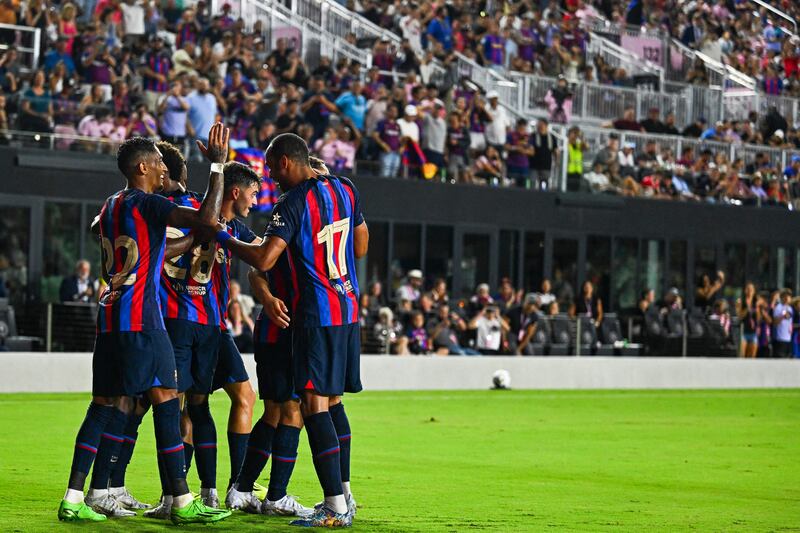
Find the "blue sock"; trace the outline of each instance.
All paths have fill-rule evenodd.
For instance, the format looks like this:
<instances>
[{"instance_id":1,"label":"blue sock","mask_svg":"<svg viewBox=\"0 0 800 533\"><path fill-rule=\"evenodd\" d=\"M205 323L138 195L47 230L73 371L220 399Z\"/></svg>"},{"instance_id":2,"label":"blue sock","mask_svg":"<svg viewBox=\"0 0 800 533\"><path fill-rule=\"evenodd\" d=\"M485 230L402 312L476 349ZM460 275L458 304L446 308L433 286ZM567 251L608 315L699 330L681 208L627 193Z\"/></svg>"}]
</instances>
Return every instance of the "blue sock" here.
<instances>
[{"instance_id":1,"label":"blue sock","mask_svg":"<svg viewBox=\"0 0 800 533\"><path fill-rule=\"evenodd\" d=\"M229 447L230 465L230 474L229 487L235 482L242 467L247 449L247 446L249 438L249 433L244 434L231 432L229 431L227 435Z\"/></svg>"},{"instance_id":2,"label":"blue sock","mask_svg":"<svg viewBox=\"0 0 800 533\"><path fill-rule=\"evenodd\" d=\"M70 489L83 491L86 477L96 456L100 444L101 436L113 413L116 409L109 406L102 406L91 402L76 438L69 484Z\"/></svg>"},{"instance_id":3,"label":"blue sock","mask_svg":"<svg viewBox=\"0 0 800 533\"><path fill-rule=\"evenodd\" d=\"M340 461L342 482L350 482L350 460L351 438L351 431L349 423L343 404L340 403L330 407L329 411L336 430L340 448Z\"/></svg>"},{"instance_id":4,"label":"blue sock","mask_svg":"<svg viewBox=\"0 0 800 533\"><path fill-rule=\"evenodd\" d=\"M138 435L138 429L143 419L143 415L134 414L129 415L123 434L124 441L119 453L118 460L113 465L111 475L109 481L109 487L124 487L127 468L132 457Z\"/></svg>"},{"instance_id":5,"label":"blue sock","mask_svg":"<svg viewBox=\"0 0 800 533\"><path fill-rule=\"evenodd\" d=\"M255 422L248 439L244 460L236 481L237 485L237 490L241 492L252 492L255 480L259 477L265 466L271 453L273 438L276 429L265 422L263 418Z\"/></svg>"},{"instance_id":6,"label":"blue sock","mask_svg":"<svg viewBox=\"0 0 800 533\"><path fill-rule=\"evenodd\" d=\"M217 437L216 430L207 399L199 405L188 404L188 411L192 424L195 460L198 473L201 483L201 488L216 488Z\"/></svg>"},{"instance_id":7,"label":"blue sock","mask_svg":"<svg viewBox=\"0 0 800 533\"><path fill-rule=\"evenodd\" d=\"M108 489L111 472L113 467L119 459L120 450L124 442L124 438L123 433L128 420L128 415L115 407L104 431L101 435L101 439L96 458L92 472L92 476L90 485L92 489L101 490Z\"/></svg>"},{"instance_id":8,"label":"blue sock","mask_svg":"<svg viewBox=\"0 0 800 533\"><path fill-rule=\"evenodd\" d=\"M325 497L343 495L340 461L340 450L336 431L328 410L310 416L304 419L306 429L316 471Z\"/></svg>"},{"instance_id":9,"label":"blue sock","mask_svg":"<svg viewBox=\"0 0 800 533\"><path fill-rule=\"evenodd\" d=\"M298 428L286 425L279 425L273 438L272 449L272 461L267 498L271 501L276 501L286 496L288 484L292 474L296 461L299 442L300 429Z\"/></svg>"},{"instance_id":10,"label":"blue sock","mask_svg":"<svg viewBox=\"0 0 800 533\"><path fill-rule=\"evenodd\" d=\"M156 444L160 460L163 464L163 470L169 490L165 493L175 496L180 496L188 493L188 487L186 483L184 460L184 447L180 434L180 411L178 398L153 406L153 414Z\"/></svg>"},{"instance_id":11,"label":"blue sock","mask_svg":"<svg viewBox=\"0 0 800 533\"><path fill-rule=\"evenodd\" d=\"M194 450L194 445L185 441L183 442L184 446L185 466L185 471L188 478L188 473L191 469L192 461Z\"/></svg>"}]
</instances>

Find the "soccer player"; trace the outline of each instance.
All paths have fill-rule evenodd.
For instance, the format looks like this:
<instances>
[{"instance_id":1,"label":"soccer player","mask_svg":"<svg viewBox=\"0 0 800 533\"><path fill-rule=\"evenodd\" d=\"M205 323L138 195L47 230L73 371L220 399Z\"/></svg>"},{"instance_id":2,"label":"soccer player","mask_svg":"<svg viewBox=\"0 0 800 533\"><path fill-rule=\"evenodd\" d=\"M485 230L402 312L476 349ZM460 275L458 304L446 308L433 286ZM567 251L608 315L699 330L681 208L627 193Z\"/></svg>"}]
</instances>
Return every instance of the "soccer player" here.
<instances>
[{"instance_id":1,"label":"soccer player","mask_svg":"<svg viewBox=\"0 0 800 533\"><path fill-rule=\"evenodd\" d=\"M230 516L230 511L211 509L193 499L185 478L183 448L180 437L175 360L164 326L158 294L158 282L164 259L167 225L198 228L213 226L218 218L223 188L222 165L227 158L229 131L220 124L215 124L210 132L208 146L199 147L212 162L208 191L199 209L180 207L152 193L161 187L165 168L161 154L152 141L142 138L129 139L120 147L117 157L118 167L127 179L127 187L111 196L104 204L98 220L103 253L104 274L109 283L101 297L98 315L98 330L93 359L93 398L77 436L68 488L59 507L59 520L80 521L103 521L105 516L92 510L84 501L83 492L86 477L97 454L97 467L110 471L111 457L117 455L124 439L120 437L133 406L132 396L146 394L153 407L155 434L159 455L165 466L173 499L171 518L174 523L215 522Z\"/></svg>"},{"instance_id":2,"label":"soccer player","mask_svg":"<svg viewBox=\"0 0 800 533\"><path fill-rule=\"evenodd\" d=\"M358 285L355 275L355 258L366 255L368 244L368 230L361 211L358 193L353 183L344 178L318 174L310 167L308 148L303 139L293 134L283 134L276 137L267 149L266 160L272 176L285 192L275 207L265 240L261 245L246 244L221 231L217 235L218 241L260 271L270 271L287 248L291 254L298 282L298 309L292 327L293 361L295 390L302 398L302 412L316 471L326 499L315 508L313 516L292 523L309 527L345 527L351 524L356 508L350 489L350 428L340 397L346 392L358 392L362 389L359 373ZM270 318L277 323L289 323L288 308L282 303L264 309Z\"/></svg>"},{"instance_id":3,"label":"soccer player","mask_svg":"<svg viewBox=\"0 0 800 533\"><path fill-rule=\"evenodd\" d=\"M287 490L296 460L302 421L298 395L294 391L294 386L291 351L291 333L288 322L272 322L262 308L254 328L255 356L260 398L264 401L264 413L251 430L246 457L237 481L229 490L226 500L227 507L247 512L275 515L291 515L308 518L312 510L301 505ZM291 314L296 308L298 293L289 250L281 255L273 269L265 274L253 269L248 276L254 296L264 307L280 306L283 301L291 304ZM268 491L263 503L252 493L256 481L271 455L272 459ZM312 157L309 161L317 174L329 174L323 161ZM274 297L269 287L274 288Z\"/></svg>"}]
</instances>

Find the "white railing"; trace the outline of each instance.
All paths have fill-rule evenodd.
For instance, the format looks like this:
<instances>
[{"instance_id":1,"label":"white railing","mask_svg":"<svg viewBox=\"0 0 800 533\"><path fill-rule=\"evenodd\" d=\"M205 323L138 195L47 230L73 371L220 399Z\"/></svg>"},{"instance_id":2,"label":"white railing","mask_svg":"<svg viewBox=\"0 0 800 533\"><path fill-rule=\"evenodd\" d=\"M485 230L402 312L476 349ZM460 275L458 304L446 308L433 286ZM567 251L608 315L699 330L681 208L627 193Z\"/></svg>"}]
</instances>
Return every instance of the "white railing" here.
<instances>
[{"instance_id":1,"label":"white railing","mask_svg":"<svg viewBox=\"0 0 800 533\"><path fill-rule=\"evenodd\" d=\"M689 70L698 62L702 63L708 76L709 85L724 88L737 87L756 90L756 80L728 65L722 63L701 52L689 48L675 38L669 45L669 52L667 62L667 78L674 81L685 81Z\"/></svg>"},{"instance_id":2,"label":"white railing","mask_svg":"<svg viewBox=\"0 0 800 533\"><path fill-rule=\"evenodd\" d=\"M261 21L265 39L272 45L273 40L281 37L297 39L304 62L311 67L318 65L320 57L327 56L335 63L340 56L357 62L366 67L371 66L372 57L371 50L360 49L341 38L330 34L312 21L293 12L278 0L243 0L240 2L231 4L233 15L242 17L248 29L252 28L257 19ZM213 0L212 11L216 4L221 4L221 0ZM293 34L286 33L286 30L294 30Z\"/></svg>"},{"instance_id":3,"label":"white railing","mask_svg":"<svg viewBox=\"0 0 800 533\"><path fill-rule=\"evenodd\" d=\"M665 39L669 37L666 32L658 28L649 28L645 26L640 27L616 24L599 15L592 17L588 17L582 21L581 26L588 31L603 33L611 35L622 36L638 37L642 36L654 38Z\"/></svg>"},{"instance_id":4,"label":"white railing","mask_svg":"<svg viewBox=\"0 0 800 533\"><path fill-rule=\"evenodd\" d=\"M648 60L644 59L634 52L629 51L596 33L591 32L589 42L587 48L587 52L591 55L599 55L611 66L624 68L630 74L638 74L643 73L657 76L660 82L659 87L664 81L664 68Z\"/></svg>"},{"instance_id":5,"label":"white railing","mask_svg":"<svg viewBox=\"0 0 800 533\"><path fill-rule=\"evenodd\" d=\"M12 45L4 44L0 44L0 51L6 51L10 46L14 46L21 57L23 70L29 72L37 69L39 65L41 46L41 29L25 26L5 24L0 24L0 33L11 32L15 32L15 38Z\"/></svg>"},{"instance_id":6,"label":"white railing","mask_svg":"<svg viewBox=\"0 0 800 533\"><path fill-rule=\"evenodd\" d=\"M322 28L333 35L344 38L352 32L357 38L382 39L387 39L399 49L401 38L393 32L375 24L358 14L348 9L334 0L290 0L289 5L291 11L314 22Z\"/></svg>"},{"instance_id":7,"label":"white railing","mask_svg":"<svg viewBox=\"0 0 800 533\"><path fill-rule=\"evenodd\" d=\"M775 15L783 19L793 26L794 32L788 30L783 26L780 28L787 33L790 37L794 37L798 33L798 29L797 22L795 19L784 12L767 3L762 0L749 0L752 2L763 8L767 9Z\"/></svg>"},{"instance_id":8,"label":"white railing","mask_svg":"<svg viewBox=\"0 0 800 533\"><path fill-rule=\"evenodd\" d=\"M725 118L741 120L748 118L749 113L756 112L762 117L772 106L776 107L778 111L787 121L792 128L800 122L800 100L791 97L763 94L756 91L744 89L736 91L732 90L724 92L724 114Z\"/></svg>"}]
</instances>

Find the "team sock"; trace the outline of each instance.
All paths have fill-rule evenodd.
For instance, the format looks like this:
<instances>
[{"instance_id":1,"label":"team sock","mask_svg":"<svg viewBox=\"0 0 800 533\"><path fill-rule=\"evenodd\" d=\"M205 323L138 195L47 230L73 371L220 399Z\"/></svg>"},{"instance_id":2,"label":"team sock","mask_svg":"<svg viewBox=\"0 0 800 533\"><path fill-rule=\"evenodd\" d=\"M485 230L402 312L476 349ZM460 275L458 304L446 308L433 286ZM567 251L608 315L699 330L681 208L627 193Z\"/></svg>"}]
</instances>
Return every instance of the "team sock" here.
<instances>
[{"instance_id":1,"label":"team sock","mask_svg":"<svg viewBox=\"0 0 800 533\"><path fill-rule=\"evenodd\" d=\"M268 424L262 417L254 425L248 439L246 451L243 463L236 482L238 492L252 492L254 483L263 470L271 453L273 439L276 429Z\"/></svg>"},{"instance_id":2,"label":"team sock","mask_svg":"<svg viewBox=\"0 0 800 533\"><path fill-rule=\"evenodd\" d=\"M288 484L292 474L296 461L299 442L300 428L280 424L275 432L272 443L272 460L267 499L271 501L277 501L286 496Z\"/></svg>"},{"instance_id":3,"label":"team sock","mask_svg":"<svg viewBox=\"0 0 800 533\"><path fill-rule=\"evenodd\" d=\"M121 448L124 442L123 432L128 420L128 415L120 410L115 408L102 434L92 474L90 487L95 490L107 490L112 470L118 461Z\"/></svg>"},{"instance_id":4,"label":"team sock","mask_svg":"<svg viewBox=\"0 0 800 533\"><path fill-rule=\"evenodd\" d=\"M153 406L153 414L155 434L157 448L167 485L170 489L164 494L171 494L176 497L188 494L189 490L186 481L184 461L184 447L180 434L180 411L178 398Z\"/></svg>"},{"instance_id":5,"label":"team sock","mask_svg":"<svg viewBox=\"0 0 800 533\"><path fill-rule=\"evenodd\" d=\"M184 448L184 453L185 471L188 478L188 473L191 468L194 451L194 445L183 440Z\"/></svg>"},{"instance_id":6,"label":"team sock","mask_svg":"<svg viewBox=\"0 0 800 533\"><path fill-rule=\"evenodd\" d=\"M343 403L341 403L331 406L329 410L334 426L336 430L340 448L340 459L341 475L344 493L347 498L351 496L349 488L350 486L350 461L351 439L351 431L349 423L344 407Z\"/></svg>"},{"instance_id":7,"label":"team sock","mask_svg":"<svg viewBox=\"0 0 800 533\"><path fill-rule=\"evenodd\" d=\"M306 429L316 471L325 496L325 503L337 513L344 513L347 509L343 493L340 462L340 450L335 427L328 411L324 411L310 416L304 419Z\"/></svg>"},{"instance_id":8,"label":"team sock","mask_svg":"<svg viewBox=\"0 0 800 533\"><path fill-rule=\"evenodd\" d=\"M229 448L230 466L230 472L229 487L235 482L242 467L246 454L249 436L249 433L237 433L228 431L227 435Z\"/></svg>"},{"instance_id":9,"label":"team sock","mask_svg":"<svg viewBox=\"0 0 800 533\"><path fill-rule=\"evenodd\" d=\"M86 478L96 456L102 434L116 408L109 406L102 406L91 402L77 435L73 455L70 477L68 485L69 489L83 492Z\"/></svg>"},{"instance_id":10,"label":"team sock","mask_svg":"<svg viewBox=\"0 0 800 533\"><path fill-rule=\"evenodd\" d=\"M138 434L138 430L144 416L133 413L128 416L126 425L123 434L124 441L122 444L117 461L113 465L109 481L109 488L125 487L125 478L127 469L133 454Z\"/></svg>"},{"instance_id":11,"label":"team sock","mask_svg":"<svg viewBox=\"0 0 800 533\"><path fill-rule=\"evenodd\" d=\"M201 403L196 405L189 403L188 408L188 413L192 423L192 427L194 447L194 452L198 474L201 482L201 488L216 488L217 437L216 430L207 399Z\"/></svg>"}]
</instances>

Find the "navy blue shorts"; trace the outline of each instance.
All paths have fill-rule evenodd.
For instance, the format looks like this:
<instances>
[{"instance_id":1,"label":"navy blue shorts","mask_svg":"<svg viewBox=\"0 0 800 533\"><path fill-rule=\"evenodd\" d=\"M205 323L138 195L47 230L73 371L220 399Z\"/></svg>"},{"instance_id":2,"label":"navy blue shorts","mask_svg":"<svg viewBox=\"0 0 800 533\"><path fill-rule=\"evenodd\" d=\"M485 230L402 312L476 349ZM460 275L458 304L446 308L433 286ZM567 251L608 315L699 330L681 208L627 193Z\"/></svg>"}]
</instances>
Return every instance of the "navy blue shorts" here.
<instances>
[{"instance_id":1,"label":"navy blue shorts","mask_svg":"<svg viewBox=\"0 0 800 533\"><path fill-rule=\"evenodd\" d=\"M249 376L246 371L242 357L232 337L228 331L220 332L217 366L214 373L213 382L213 390L218 390L228 384L240 382L245 382L249 380Z\"/></svg>"},{"instance_id":2,"label":"navy blue shorts","mask_svg":"<svg viewBox=\"0 0 800 533\"><path fill-rule=\"evenodd\" d=\"M93 357L93 378L92 393L96 396L114 397L119 396L133 396L141 394L153 387L177 388L177 379L175 361L172 344L165 330L150 330L139 332L121 332L101 333L97 335Z\"/></svg>"},{"instance_id":3,"label":"navy blue shorts","mask_svg":"<svg viewBox=\"0 0 800 533\"><path fill-rule=\"evenodd\" d=\"M219 326L213 325L204 325L181 319L169 319L164 322L172 344L175 356L175 363L178 374L178 392L192 391L201 394L209 394L212 390L214 372L216 368L220 336Z\"/></svg>"},{"instance_id":4,"label":"navy blue shorts","mask_svg":"<svg viewBox=\"0 0 800 533\"><path fill-rule=\"evenodd\" d=\"M360 327L358 323L345 325L311 328L296 326L293 331L293 353L295 390L299 393L305 390L312 390L321 395L331 396L362 391L360 376Z\"/></svg>"},{"instance_id":5,"label":"navy blue shorts","mask_svg":"<svg viewBox=\"0 0 800 533\"><path fill-rule=\"evenodd\" d=\"M283 330L279 335L277 342L271 343L256 342L254 351L259 394L259 399L282 403L294 399L300 399L295 393L292 357L292 337L291 330Z\"/></svg>"}]
</instances>

